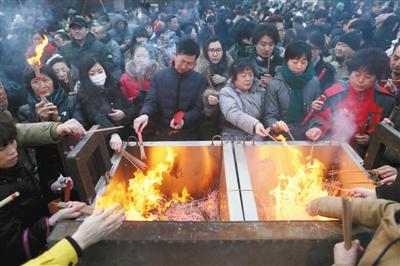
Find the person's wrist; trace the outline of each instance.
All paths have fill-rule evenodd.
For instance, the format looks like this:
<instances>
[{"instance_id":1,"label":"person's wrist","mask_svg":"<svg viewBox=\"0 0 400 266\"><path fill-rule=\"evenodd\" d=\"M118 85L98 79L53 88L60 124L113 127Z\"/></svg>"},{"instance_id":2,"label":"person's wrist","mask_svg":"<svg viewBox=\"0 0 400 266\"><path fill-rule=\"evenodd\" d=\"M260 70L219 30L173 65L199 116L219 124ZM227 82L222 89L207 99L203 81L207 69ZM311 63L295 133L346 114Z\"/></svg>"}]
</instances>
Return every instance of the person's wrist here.
<instances>
[{"instance_id":1,"label":"person's wrist","mask_svg":"<svg viewBox=\"0 0 400 266\"><path fill-rule=\"evenodd\" d=\"M59 219L59 215L56 213L54 214L50 217L48 221L50 226L53 227L55 226Z\"/></svg>"},{"instance_id":2,"label":"person's wrist","mask_svg":"<svg viewBox=\"0 0 400 266\"><path fill-rule=\"evenodd\" d=\"M86 240L86 238L79 233L79 230L75 232L71 237L79 246L82 250L86 249L89 245L89 244Z\"/></svg>"}]
</instances>

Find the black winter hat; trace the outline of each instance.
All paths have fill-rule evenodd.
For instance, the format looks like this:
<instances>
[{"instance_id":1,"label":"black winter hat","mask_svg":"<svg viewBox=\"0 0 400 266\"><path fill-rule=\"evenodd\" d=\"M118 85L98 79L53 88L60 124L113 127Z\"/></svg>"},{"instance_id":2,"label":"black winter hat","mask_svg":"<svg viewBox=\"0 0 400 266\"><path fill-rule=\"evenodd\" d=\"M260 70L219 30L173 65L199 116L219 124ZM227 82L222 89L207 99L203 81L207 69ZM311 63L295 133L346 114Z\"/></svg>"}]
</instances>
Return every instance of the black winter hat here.
<instances>
[{"instance_id":1,"label":"black winter hat","mask_svg":"<svg viewBox=\"0 0 400 266\"><path fill-rule=\"evenodd\" d=\"M358 51L356 50L360 49L361 43L361 36L358 32L354 31L352 31L347 33L346 33L340 37L339 42L342 42L346 44L352 49L355 51Z\"/></svg>"},{"instance_id":2,"label":"black winter hat","mask_svg":"<svg viewBox=\"0 0 400 266\"><path fill-rule=\"evenodd\" d=\"M71 27L76 26L88 28L88 24L85 19L81 16L77 16L73 18L69 25L69 28L73 28Z\"/></svg>"}]
</instances>

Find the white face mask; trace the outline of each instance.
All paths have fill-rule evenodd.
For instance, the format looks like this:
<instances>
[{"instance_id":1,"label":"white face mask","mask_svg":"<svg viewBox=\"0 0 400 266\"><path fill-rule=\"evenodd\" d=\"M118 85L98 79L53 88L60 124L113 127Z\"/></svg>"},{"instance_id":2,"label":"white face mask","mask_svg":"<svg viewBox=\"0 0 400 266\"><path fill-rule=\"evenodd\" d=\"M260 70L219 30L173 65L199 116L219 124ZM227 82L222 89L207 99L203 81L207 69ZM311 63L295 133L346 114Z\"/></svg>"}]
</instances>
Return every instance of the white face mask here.
<instances>
[{"instance_id":1,"label":"white face mask","mask_svg":"<svg viewBox=\"0 0 400 266\"><path fill-rule=\"evenodd\" d=\"M92 83L98 86L103 86L105 83L107 77L105 73L103 72L104 73L93 75L95 76L90 76L90 81L91 79Z\"/></svg>"}]
</instances>

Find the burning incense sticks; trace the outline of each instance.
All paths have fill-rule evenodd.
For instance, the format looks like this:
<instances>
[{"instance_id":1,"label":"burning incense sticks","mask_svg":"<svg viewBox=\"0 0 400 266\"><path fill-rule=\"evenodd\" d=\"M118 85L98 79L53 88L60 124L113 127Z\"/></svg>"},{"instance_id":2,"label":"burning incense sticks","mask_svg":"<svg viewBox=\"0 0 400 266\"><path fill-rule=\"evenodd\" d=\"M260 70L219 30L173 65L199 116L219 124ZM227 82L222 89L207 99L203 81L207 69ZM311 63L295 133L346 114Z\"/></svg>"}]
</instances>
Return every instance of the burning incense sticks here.
<instances>
[{"instance_id":1,"label":"burning incense sticks","mask_svg":"<svg viewBox=\"0 0 400 266\"><path fill-rule=\"evenodd\" d=\"M1 208L8 204L18 197L20 194L19 192L15 192L13 193L7 197L5 198L1 201L0 202L0 208Z\"/></svg>"},{"instance_id":2,"label":"burning incense sticks","mask_svg":"<svg viewBox=\"0 0 400 266\"><path fill-rule=\"evenodd\" d=\"M147 165L143 162L137 158L126 151L125 150L121 150L121 155L126 159L134 166L141 171L145 171L147 169Z\"/></svg>"},{"instance_id":3,"label":"burning incense sticks","mask_svg":"<svg viewBox=\"0 0 400 266\"><path fill-rule=\"evenodd\" d=\"M342 227L343 231L344 245L346 250L350 250L350 249L352 245L352 216L351 207L351 203L350 199L342 198Z\"/></svg>"},{"instance_id":4,"label":"burning incense sticks","mask_svg":"<svg viewBox=\"0 0 400 266\"><path fill-rule=\"evenodd\" d=\"M139 130L137 134L138 136L138 141L140 152L140 156L141 160L146 160L146 156L144 147L143 142L142 134L140 130Z\"/></svg>"}]
</instances>

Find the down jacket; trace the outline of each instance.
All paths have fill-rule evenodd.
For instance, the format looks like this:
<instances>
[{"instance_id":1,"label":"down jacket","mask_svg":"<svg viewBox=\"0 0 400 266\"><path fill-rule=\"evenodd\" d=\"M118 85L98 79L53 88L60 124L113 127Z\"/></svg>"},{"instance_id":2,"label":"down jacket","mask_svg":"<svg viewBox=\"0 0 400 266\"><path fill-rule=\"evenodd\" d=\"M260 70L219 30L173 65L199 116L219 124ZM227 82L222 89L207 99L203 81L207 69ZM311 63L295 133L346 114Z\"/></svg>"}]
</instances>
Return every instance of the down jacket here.
<instances>
[{"instance_id":1,"label":"down jacket","mask_svg":"<svg viewBox=\"0 0 400 266\"><path fill-rule=\"evenodd\" d=\"M225 120L222 134L223 138L230 139L236 139L243 140L249 137L253 137L260 138L254 134L254 127L262 118L262 111L264 103L264 97L265 89L261 87L259 82L255 79L252 86L248 92L244 92L238 89L233 82L229 79L227 86L221 89L219 97L220 97L220 108Z\"/></svg>"},{"instance_id":2,"label":"down jacket","mask_svg":"<svg viewBox=\"0 0 400 266\"><path fill-rule=\"evenodd\" d=\"M264 113L263 122L265 127L270 127L278 121L280 120L285 121L289 107L291 89L282 76L279 72L274 79L270 83L265 92L264 99L265 103L264 108ZM304 107L306 112L311 109L311 103L319 97L320 93L320 85L319 81L317 77L313 77L305 86L302 90L303 90ZM299 125L292 124L288 124L290 130L295 137L295 138L300 140L305 138L304 134L307 128L304 128Z\"/></svg>"},{"instance_id":3,"label":"down jacket","mask_svg":"<svg viewBox=\"0 0 400 266\"><path fill-rule=\"evenodd\" d=\"M161 131L170 128L170 123L175 113L181 111L185 113L184 118L184 125L181 131L188 131L192 132L196 131L198 124L200 118L203 110L202 97L203 92L206 86L206 80L202 75L192 70L184 74L181 74L176 71L174 65L156 72L153 78L143 106L140 114L147 114L151 117L156 117L160 119L157 125L157 129Z\"/></svg>"}]
</instances>

